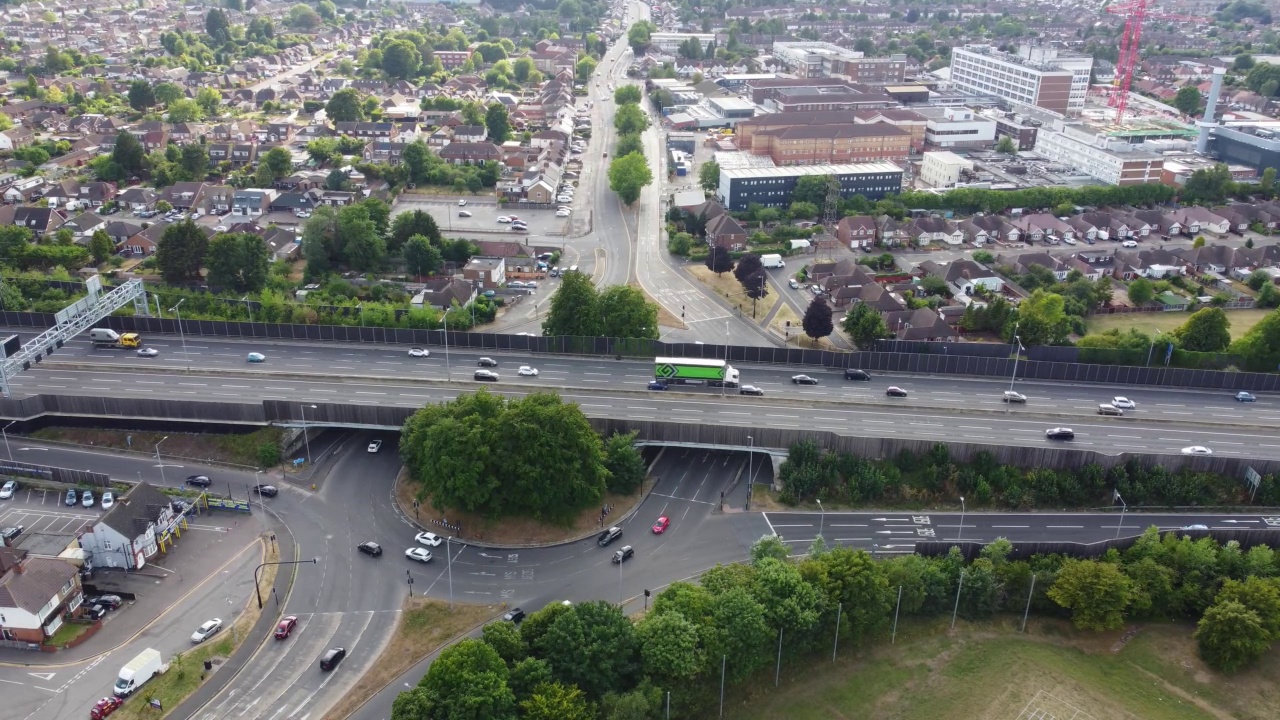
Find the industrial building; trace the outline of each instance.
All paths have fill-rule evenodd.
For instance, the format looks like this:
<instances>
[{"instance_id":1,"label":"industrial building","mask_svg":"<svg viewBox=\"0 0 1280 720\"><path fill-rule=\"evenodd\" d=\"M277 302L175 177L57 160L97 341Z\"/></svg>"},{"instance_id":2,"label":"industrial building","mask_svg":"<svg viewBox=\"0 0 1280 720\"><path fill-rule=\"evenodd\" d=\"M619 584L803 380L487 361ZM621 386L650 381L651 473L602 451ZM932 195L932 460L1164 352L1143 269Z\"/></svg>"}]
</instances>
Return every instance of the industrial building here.
<instances>
[{"instance_id":1,"label":"industrial building","mask_svg":"<svg viewBox=\"0 0 1280 720\"><path fill-rule=\"evenodd\" d=\"M976 95L993 95L1009 101L1040 107L1068 115L1078 113L1084 109L1093 62L1091 57L1044 46L1024 46L1016 53L1002 52L989 45L972 44L952 49L950 72L950 83L958 90Z\"/></svg>"},{"instance_id":2,"label":"industrial building","mask_svg":"<svg viewBox=\"0 0 1280 720\"><path fill-rule=\"evenodd\" d=\"M926 119L924 142L926 149L990 148L994 143L996 130L996 122L989 118L980 116L966 108L942 107L920 107L913 110Z\"/></svg>"},{"instance_id":3,"label":"industrial building","mask_svg":"<svg viewBox=\"0 0 1280 720\"><path fill-rule=\"evenodd\" d=\"M672 54L678 52L679 48L691 38L697 39L702 50L706 49L707 45L714 41L714 34L704 33L655 32L650 35L650 45L665 53Z\"/></svg>"},{"instance_id":4,"label":"industrial building","mask_svg":"<svg viewBox=\"0 0 1280 720\"><path fill-rule=\"evenodd\" d=\"M1122 138L1117 138L1082 125L1065 125L1059 129L1041 128L1037 135L1035 152L1054 162L1070 167L1105 183L1117 185L1129 185L1161 182L1163 160L1161 155L1139 149Z\"/></svg>"},{"instance_id":5,"label":"industrial building","mask_svg":"<svg viewBox=\"0 0 1280 720\"><path fill-rule=\"evenodd\" d=\"M774 41L772 55L794 74L802 78L842 77L858 83L877 85L900 84L905 80L906 56L901 54L893 55L887 58L866 58L863 53L847 49L831 43L818 41Z\"/></svg>"},{"instance_id":6,"label":"industrial building","mask_svg":"<svg viewBox=\"0 0 1280 720\"><path fill-rule=\"evenodd\" d=\"M878 200L889 194L901 192L903 169L890 162L858 164L797 166L793 167L721 167L717 196L723 206L734 211L746 211L751 203L767 207L785 207L791 205L793 192L799 178L806 176L833 176L839 184L841 196L846 198L858 194L872 200Z\"/></svg>"},{"instance_id":7,"label":"industrial building","mask_svg":"<svg viewBox=\"0 0 1280 720\"><path fill-rule=\"evenodd\" d=\"M959 182L962 172L972 172L975 164L970 160L949 151L930 151L923 154L920 178L926 185L936 188L946 188L953 187Z\"/></svg>"}]
</instances>

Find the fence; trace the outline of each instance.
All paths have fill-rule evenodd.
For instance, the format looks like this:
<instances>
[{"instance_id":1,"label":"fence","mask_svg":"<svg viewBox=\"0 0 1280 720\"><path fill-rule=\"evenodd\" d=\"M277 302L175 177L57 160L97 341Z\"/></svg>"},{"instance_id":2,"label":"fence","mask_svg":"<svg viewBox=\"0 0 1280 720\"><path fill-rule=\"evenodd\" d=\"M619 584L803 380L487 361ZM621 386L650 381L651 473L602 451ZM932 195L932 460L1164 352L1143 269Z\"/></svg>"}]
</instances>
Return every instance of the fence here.
<instances>
[{"instance_id":1,"label":"fence","mask_svg":"<svg viewBox=\"0 0 1280 720\"><path fill-rule=\"evenodd\" d=\"M108 489L112 484L108 475L85 470L78 470L6 460L0 462L0 476L57 483L72 486L88 486Z\"/></svg>"},{"instance_id":2,"label":"fence","mask_svg":"<svg viewBox=\"0 0 1280 720\"><path fill-rule=\"evenodd\" d=\"M835 369L852 368L884 372L963 375L1010 378L1013 371L1012 346L959 343L906 343L917 352L852 352L810 349L663 342L645 339L520 335L438 330L195 320L182 320L180 329L187 335L300 341L444 346L467 350L645 358L662 356L726 360L730 362L790 366L822 366ZM1280 390L1280 374L1184 368L1101 365L1077 363L1081 348L1037 346L1026 350L1028 359L1017 363L1018 378L1028 380L1068 381L1111 384L1188 387L1233 391L1269 392ZM180 327L177 319L111 315L101 323L119 332L178 335ZM49 327L55 322L49 314L2 312L0 319L6 326Z\"/></svg>"},{"instance_id":3,"label":"fence","mask_svg":"<svg viewBox=\"0 0 1280 720\"><path fill-rule=\"evenodd\" d=\"M1061 541L1043 542L1013 542L1009 558L1015 560L1027 560L1037 555L1058 554L1074 557L1097 558L1105 556L1109 550L1124 551L1134 546L1146 527L1141 515L1130 515L1123 530L1126 536L1092 543L1078 543ZM1243 552L1261 544L1273 548L1280 544L1280 529L1267 529L1195 530L1178 531L1178 535L1186 535L1195 539L1209 536L1222 545L1231 542L1237 542ZM958 547L966 559L972 560L978 557L985 543L962 541L919 541L915 541L915 553L928 557L938 557L947 555L952 547ZM1130 519L1133 523L1131 529L1128 524ZM1119 521L1118 511L1115 518Z\"/></svg>"}]
</instances>

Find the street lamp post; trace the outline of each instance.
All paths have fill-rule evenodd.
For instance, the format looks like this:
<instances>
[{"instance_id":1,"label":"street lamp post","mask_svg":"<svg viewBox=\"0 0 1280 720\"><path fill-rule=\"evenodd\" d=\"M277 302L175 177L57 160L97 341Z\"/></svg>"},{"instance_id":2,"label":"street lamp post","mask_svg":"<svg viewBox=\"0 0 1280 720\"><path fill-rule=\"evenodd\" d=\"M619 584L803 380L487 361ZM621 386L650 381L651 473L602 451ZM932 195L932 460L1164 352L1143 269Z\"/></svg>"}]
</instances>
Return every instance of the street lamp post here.
<instances>
[{"instance_id":1,"label":"street lamp post","mask_svg":"<svg viewBox=\"0 0 1280 720\"><path fill-rule=\"evenodd\" d=\"M1014 384L1016 380L1016 373L1021 351L1024 349L1021 343L1019 336L1015 333L1014 338L1016 345L1014 360L1009 389L1010 391L1014 391Z\"/></svg>"},{"instance_id":2,"label":"street lamp post","mask_svg":"<svg viewBox=\"0 0 1280 720\"><path fill-rule=\"evenodd\" d=\"M726 335L725 351L726 373L726 377L721 381L722 397L725 395L725 388L727 384L727 373L729 349L730 327L729 321L727 319L725 323Z\"/></svg>"},{"instance_id":3,"label":"street lamp post","mask_svg":"<svg viewBox=\"0 0 1280 720\"><path fill-rule=\"evenodd\" d=\"M157 462L162 478L162 485L167 483L166 481L159 449L161 444L170 436L165 436L155 444L155 449Z\"/></svg>"},{"instance_id":4,"label":"street lamp post","mask_svg":"<svg viewBox=\"0 0 1280 720\"><path fill-rule=\"evenodd\" d=\"M962 538L965 510L965 500L963 496L958 499L960 499L962 510L959 529L958 531L957 542L961 542Z\"/></svg>"},{"instance_id":5,"label":"street lamp post","mask_svg":"<svg viewBox=\"0 0 1280 720\"><path fill-rule=\"evenodd\" d=\"M1162 333L1159 329L1156 329L1156 334L1152 338L1149 345L1149 349L1148 356L1146 362L1146 366L1150 366L1152 359L1153 352L1154 348L1154 344L1155 340L1159 338Z\"/></svg>"},{"instance_id":6,"label":"street lamp post","mask_svg":"<svg viewBox=\"0 0 1280 720\"><path fill-rule=\"evenodd\" d=\"M186 369L189 373L191 368L189 353L185 341L185 333L183 329L182 321L180 313L180 307L186 298L182 298L169 310L175 313L177 320L183 349L183 353L186 363Z\"/></svg>"},{"instance_id":7,"label":"street lamp post","mask_svg":"<svg viewBox=\"0 0 1280 720\"><path fill-rule=\"evenodd\" d=\"M817 502L819 506L820 510L820 526L818 536L821 537L823 532L825 516L825 510L822 504L820 498Z\"/></svg>"},{"instance_id":8,"label":"street lamp post","mask_svg":"<svg viewBox=\"0 0 1280 720\"><path fill-rule=\"evenodd\" d=\"M1122 506L1122 512L1120 520L1117 526L1115 538L1118 539L1122 528L1125 514L1127 510L1127 505L1121 496L1118 491L1114 491L1113 502L1117 500L1121 502Z\"/></svg>"},{"instance_id":9,"label":"street lamp post","mask_svg":"<svg viewBox=\"0 0 1280 720\"><path fill-rule=\"evenodd\" d=\"M262 568L269 565L286 565L291 564L295 565L309 563L318 564L318 557L306 560L284 561L265 562L258 565L254 572L255 588L258 608L262 609L263 603L259 585L259 573Z\"/></svg>"},{"instance_id":10,"label":"street lamp post","mask_svg":"<svg viewBox=\"0 0 1280 720\"><path fill-rule=\"evenodd\" d=\"M19 421L15 420L7 424L4 428L0 429L0 434L3 434L4 441L8 457L11 462L14 460L9 442L7 438L7 429Z\"/></svg>"},{"instance_id":11,"label":"street lamp post","mask_svg":"<svg viewBox=\"0 0 1280 720\"><path fill-rule=\"evenodd\" d=\"M443 318L442 331L444 342L447 375L447 379L451 381L451 370L448 345L448 328L447 321L450 308L445 310Z\"/></svg>"},{"instance_id":12,"label":"street lamp post","mask_svg":"<svg viewBox=\"0 0 1280 720\"><path fill-rule=\"evenodd\" d=\"M248 313L250 323L253 324L252 305L249 299L249 295L247 294L241 298L241 302L245 303L246 308Z\"/></svg>"},{"instance_id":13,"label":"street lamp post","mask_svg":"<svg viewBox=\"0 0 1280 720\"><path fill-rule=\"evenodd\" d=\"M318 406L311 404L313 405L299 404L302 412L302 419L304 436L304 440L307 456L307 462L310 467L312 460L311 452L309 446L309 430L305 416L305 410L308 406L313 409L318 409Z\"/></svg>"}]
</instances>

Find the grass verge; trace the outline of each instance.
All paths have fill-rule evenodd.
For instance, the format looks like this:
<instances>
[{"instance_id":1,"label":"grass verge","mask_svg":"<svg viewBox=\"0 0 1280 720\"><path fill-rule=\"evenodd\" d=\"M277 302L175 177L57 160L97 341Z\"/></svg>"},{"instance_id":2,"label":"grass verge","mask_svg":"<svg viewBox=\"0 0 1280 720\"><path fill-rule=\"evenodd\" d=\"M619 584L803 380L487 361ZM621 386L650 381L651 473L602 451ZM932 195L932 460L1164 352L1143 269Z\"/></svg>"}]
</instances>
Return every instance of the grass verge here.
<instances>
[{"instance_id":1,"label":"grass verge","mask_svg":"<svg viewBox=\"0 0 1280 720\"><path fill-rule=\"evenodd\" d=\"M447 602L419 597L406 599L392 638L373 665L325 716L326 720L338 720L348 717L361 705L395 679L451 640L499 613L499 607L458 603L450 610Z\"/></svg>"},{"instance_id":2,"label":"grass verge","mask_svg":"<svg viewBox=\"0 0 1280 720\"><path fill-rule=\"evenodd\" d=\"M651 296L637 283L631 283L630 287L637 290L642 293L647 301L655 305L658 309L658 324L662 326L681 329L687 329L687 325L678 317L673 314Z\"/></svg>"},{"instance_id":3,"label":"grass verge","mask_svg":"<svg viewBox=\"0 0 1280 720\"><path fill-rule=\"evenodd\" d=\"M816 341L804 334L801 318L789 305L783 304L779 309L770 326L778 333L787 339L787 345L810 349L832 350L837 349L828 338L821 338ZM837 328L843 316L843 312L833 309L833 320ZM791 324L788 328L786 324L789 320Z\"/></svg>"},{"instance_id":4,"label":"grass verge","mask_svg":"<svg viewBox=\"0 0 1280 720\"><path fill-rule=\"evenodd\" d=\"M838 661L785 662L779 690L764 681L732 701L733 716L742 720L844 718L848 720L891 718L904 720L946 718L1009 720L1022 717L1072 717L1078 720L1213 720L1231 718L1250 720L1276 717L1280 653L1274 652L1252 671L1226 679L1206 669L1196 657L1191 627L1176 625L1143 626L1136 638L1124 644L1117 633L1084 633L1059 620L1033 620L1026 635L1019 633L1020 618L1001 618L985 623L961 623L949 633L949 618L901 624L895 646L886 642L854 652L842 651Z\"/></svg>"},{"instance_id":5,"label":"grass verge","mask_svg":"<svg viewBox=\"0 0 1280 720\"><path fill-rule=\"evenodd\" d=\"M1134 328L1151 335L1157 330L1163 333L1168 333L1186 323L1191 313L1179 312L1157 312L1155 313L1134 313L1088 316L1087 326L1089 333L1100 333L1112 329L1123 331ZM1259 309L1224 310L1231 323L1230 332L1233 339L1239 338L1256 324L1271 311Z\"/></svg>"},{"instance_id":6,"label":"grass verge","mask_svg":"<svg viewBox=\"0 0 1280 720\"><path fill-rule=\"evenodd\" d=\"M160 699L163 709L171 710L179 705L205 682L208 676L203 667L205 660L215 661L215 666L229 658L244 641L263 611L258 609L255 598L249 598L243 610L231 625L220 633L217 640L197 646L191 651L178 654L168 659L170 665L168 671L145 684L112 716L116 720L154 720L164 713L149 707L149 699ZM265 589L274 585L278 565L268 565L263 568L260 581ZM279 557L278 551L269 545L263 562L277 561Z\"/></svg>"},{"instance_id":7,"label":"grass verge","mask_svg":"<svg viewBox=\"0 0 1280 720\"><path fill-rule=\"evenodd\" d=\"M278 462L280 444L283 434L281 428L262 428L250 433L217 434L134 431L121 431L87 428L46 427L33 433L31 437L85 446L153 452L156 442L167 436L163 449L164 455L177 458L187 458L237 464L253 467L263 467L263 445L276 449L274 461Z\"/></svg>"},{"instance_id":8,"label":"grass verge","mask_svg":"<svg viewBox=\"0 0 1280 720\"><path fill-rule=\"evenodd\" d=\"M752 311L753 301L746 294L741 284L731 272L718 275L702 265L690 265L685 268L689 273L718 294L730 300L739 311L749 316ZM755 318L764 319L780 300L779 289L770 282L768 295L755 303Z\"/></svg>"}]
</instances>

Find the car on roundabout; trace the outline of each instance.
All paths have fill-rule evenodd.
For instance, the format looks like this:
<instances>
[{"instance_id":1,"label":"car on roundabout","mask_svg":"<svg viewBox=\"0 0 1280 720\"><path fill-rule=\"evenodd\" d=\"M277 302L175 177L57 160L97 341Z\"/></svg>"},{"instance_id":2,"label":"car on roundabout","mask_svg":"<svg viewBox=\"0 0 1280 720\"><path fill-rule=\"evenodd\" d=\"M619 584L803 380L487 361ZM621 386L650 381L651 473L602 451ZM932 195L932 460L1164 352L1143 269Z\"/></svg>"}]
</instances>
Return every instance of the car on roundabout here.
<instances>
[{"instance_id":1,"label":"car on roundabout","mask_svg":"<svg viewBox=\"0 0 1280 720\"><path fill-rule=\"evenodd\" d=\"M433 533L432 532L418 532L414 539L420 544L432 547L437 547L444 542L443 538Z\"/></svg>"},{"instance_id":2,"label":"car on roundabout","mask_svg":"<svg viewBox=\"0 0 1280 720\"><path fill-rule=\"evenodd\" d=\"M517 607L506 612L501 618L505 621L517 624L521 622L526 616L525 612L521 608Z\"/></svg>"},{"instance_id":3,"label":"car on roundabout","mask_svg":"<svg viewBox=\"0 0 1280 720\"><path fill-rule=\"evenodd\" d=\"M90 720L103 720L113 713L123 705L124 700L113 696L107 696L97 701L91 709L90 714Z\"/></svg>"},{"instance_id":4,"label":"car on roundabout","mask_svg":"<svg viewBox=\"0 0 1280 720\"><path fill-rule=\"evenodd\" d=\"M418 547L406 549L405 554L408 559L424 563L430 562L432 559L432 554L424 548Z\"/></svg>"},{"instance_id":5,"label":"car on roundabout","mask_svg":"<svg viewBox=\"0 0 1280 720\"><path fill-rule=\"evenodd\" d=\"M219 617L208 621L203 624L192 634L191 639L192 643L199 644L216 634L222 629L222 621Z\"/></svg>"},{"instance_id":6,"label":"car on roundabout","mask_svg":"<svg viewBox=\"0 0 1280 720\"><path fill-rule=\"evenodd\" d=\"M670 520L668 516L660 516L652 527L652 532L655 534L662 534L669 528Z\"/></svg>"},{"instance_id":7,"label":"car on roundabout","mask_svg":"<svg viewBox=\"0 0 1280 720\"><path fill-rule=\"evenodd\" d=\"M280 640L287 639L296 627L299 619L295 616L285 616L278 624L274 632L275 639Z\"/></svg>"}]
</instances>

